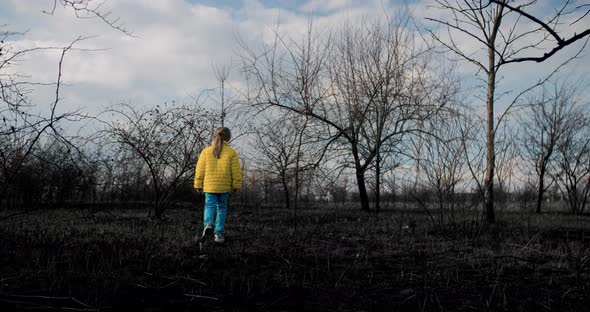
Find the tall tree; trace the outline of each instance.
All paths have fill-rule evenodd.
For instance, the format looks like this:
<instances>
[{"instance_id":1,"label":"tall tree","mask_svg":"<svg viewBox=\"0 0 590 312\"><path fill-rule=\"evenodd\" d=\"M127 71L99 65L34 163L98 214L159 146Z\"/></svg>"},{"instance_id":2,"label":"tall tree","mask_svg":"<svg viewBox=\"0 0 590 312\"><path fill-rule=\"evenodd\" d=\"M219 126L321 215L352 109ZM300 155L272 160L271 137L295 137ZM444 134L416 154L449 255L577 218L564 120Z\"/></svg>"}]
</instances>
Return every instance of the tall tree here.
<instances>
[{"instance_id":1,"label":"tall tree","mask_svg":"<svg viewBox=\"0 0 590 312\"><path fill-rule=\"evenodd\" d=\"M237 101L235 97L228 93L228 80L230 76L231 70L231 62L230 65L220 65L214 64L213 69L215 77L218 83L219 93L219 97L212 98L215 104L219 105L220 117L220 121L221 127L225 127L227 118L229 113L237 106Z\"/></svg>"},{"instance_id":2,"label":"tall tree","mask_svg":"<svg viewBox=\"0 0 590 312\"><path fill-rule=\"evenodd\" d=\"M539 95L531 96L528 100L528 108L521 118L522 148L525 157L533 163L534 169L536 174L537 182L536 188L537 192L535 208L536 213L541 213L542 209L543 195L553 185L553 180L547 183L546 177L551 164L555 159L555 153L558 146L564 138L572 121L576 120L576 115L580 112L576 108L575 96L576 92L574 88L567 87L565 83L561 85L554 83L552 88L544 87Z\"/></svg>"},{"instance_id":3,"label":"tall tree","mask_svg":"<svg viewBox=\"0 0 590 312\"><path fill-rule=\"evenodd\" d=\"M314 129L322 129L327 135L325 149L336 145L342 165L352 168L355 174L362 210L370 210L366 176L380 154L381 146L413 131L418 131L417 122L436 113L438 109L446 104L447 93L446 80L435 77L428 47L418 45L409 27L410 18L406 11L385 20L362 21L363 27L353 25L352 21L348 21L340 28L328 34L317 34L310 23L308 31L304 36L301 43L277 34L274 43L258 53L245 46L243 58L246 71L256 84L251 104L260 107L274 107L308 117Z\"/></svg>"},{"instance_id":4,"label":"tall tree","mask_svg":"<svg viewBox=\"0 0 590 312\"><path fill-rule=\"evenodd\" d=\"M435 0L437 8L448 14L448 18L426 18L446 27L449 35L446 39L431 31L432 36L449 50L477 67L477 72L484 72L486 83L486 165L484 183L485 195L484 201L486 221L491 222L495 221L494 202L494 182L496 158L496 122L494 113L498 72L504 65L523 62L543 62L559 51L579 40L584 39L587 43L590 28L571 34L564 33L573 25L579 26L588 14L583 14L588 5L579 5L569 0L563 1L561 5L551 12L551 16L543 17L536 16L530 13L539 5L536 0L523 1L518 2L509 0L463 0L459 1ZM457 42L460 36L466 37L470 44L476 43L485 53L473 52ZM564 23L568 18L572 18Z\"/></svg>"}]
</instances>

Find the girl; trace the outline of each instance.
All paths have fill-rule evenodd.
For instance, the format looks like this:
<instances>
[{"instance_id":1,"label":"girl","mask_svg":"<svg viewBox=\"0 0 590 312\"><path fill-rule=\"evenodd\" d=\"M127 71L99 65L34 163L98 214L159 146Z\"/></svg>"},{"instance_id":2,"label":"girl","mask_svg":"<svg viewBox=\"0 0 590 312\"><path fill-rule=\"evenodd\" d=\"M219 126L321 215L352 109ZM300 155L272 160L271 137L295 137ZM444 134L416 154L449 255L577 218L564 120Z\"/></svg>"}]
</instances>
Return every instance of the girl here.
<instances>
[{"instance_id":1,"label":"girl","mask_svg":"<svg viewBox=\"0 0 590 312\"><path fill-rule=\"evenodd\" d=\"M227 144L231 138L231 134L228 128L222 127L215 130L212 141L211 146L205 148L201 153L197 162L194 183L194 188L199 192L205 192L204 226L202 239L209 236L214 232L214 241L217 243L224 243L224 226L228 201L231 191L236 192L241 188L242 182L242 173L239 159L236 151Z\"/></svg>"}]
</instances>

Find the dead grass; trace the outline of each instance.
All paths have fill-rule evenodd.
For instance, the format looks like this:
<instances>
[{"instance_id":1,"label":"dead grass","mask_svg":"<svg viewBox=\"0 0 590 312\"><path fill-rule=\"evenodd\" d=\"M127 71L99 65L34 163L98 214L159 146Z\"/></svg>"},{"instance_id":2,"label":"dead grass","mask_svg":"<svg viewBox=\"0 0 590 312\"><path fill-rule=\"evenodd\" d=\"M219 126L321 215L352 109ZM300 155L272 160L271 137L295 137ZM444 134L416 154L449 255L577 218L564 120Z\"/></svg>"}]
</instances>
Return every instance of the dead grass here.
<instances>
[{"instance_id":1,"label":"dead grass","mask_svg":"<svg viewBox=\"0 0 590 312\"><path fill-rule=\"evenodd\" d=\"M142 211L122 211L85 217L82 212L61 210L22 215L3 221L0 229L1 245L0 308L35 308L46 309L69 308L81 310L235 310L378 311L383 310L444 311L581 311L590 305L590 218L556 214L534 215L506 212L499 224L470 233L431 227L423 215L411 211L389 210L377 216L363 213L354 208L326 208L298 211L297 228L293 230L291 212L282 210L232 211L228 217L227 242L224 246L207 245L202 252L192 239L200 230L200 211L170 210L167 220L158 222L147 219ZM405 224L416 222L415 230L405 229Z\"/></svg>"}]
</instances>

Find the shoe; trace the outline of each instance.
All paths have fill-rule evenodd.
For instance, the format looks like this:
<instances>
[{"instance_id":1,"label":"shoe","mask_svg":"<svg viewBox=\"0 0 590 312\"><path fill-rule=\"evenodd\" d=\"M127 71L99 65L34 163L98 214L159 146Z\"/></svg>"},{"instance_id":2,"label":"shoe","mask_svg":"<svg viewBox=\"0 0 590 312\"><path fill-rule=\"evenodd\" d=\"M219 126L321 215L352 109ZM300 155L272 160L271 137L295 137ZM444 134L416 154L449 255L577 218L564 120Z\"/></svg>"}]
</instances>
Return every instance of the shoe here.
<instances>
[{"instance_id":1,"label":"shoe","mask_svg":"<svg viewBox=\"0 0 590 312\"><path fill-rule=\"evenodd\" d=\"M204 239L211 236L213 233L213 227L210 225L208 224L204 226L204 228L201 239L203 240Z\"/></svg>"},{"instance_id":2,"label":"shoe","mask_svg":"<svg viewBox=\"0 0 590 312\"><path fill-rule=\"evenodd\" d=\"M219 233L215 233L214 238L214 242L217 243L223 243L225 240L223 234Z\"/></svg>"}]
</instances>

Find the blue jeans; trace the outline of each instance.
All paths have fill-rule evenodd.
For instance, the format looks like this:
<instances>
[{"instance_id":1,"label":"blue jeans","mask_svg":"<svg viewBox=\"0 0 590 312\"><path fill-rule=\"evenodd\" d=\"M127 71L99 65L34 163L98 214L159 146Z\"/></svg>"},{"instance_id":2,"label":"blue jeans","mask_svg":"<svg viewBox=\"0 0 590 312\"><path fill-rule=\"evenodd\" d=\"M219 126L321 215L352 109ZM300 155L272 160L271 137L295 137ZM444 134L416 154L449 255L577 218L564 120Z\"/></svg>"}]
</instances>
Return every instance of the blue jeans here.
<instances>
[{"instance_id":1,"label":"blue jeans","mask_svg":"<svg viewBox=\"0 0 590 312\"><path fill-rule=\"evenodd\" d=\"M230 193L205 193L204 223L204 225L214 225L214 232L217 233L224 234L224 228L226 217L226 212Z\"/></svg>"}]
</instances>

